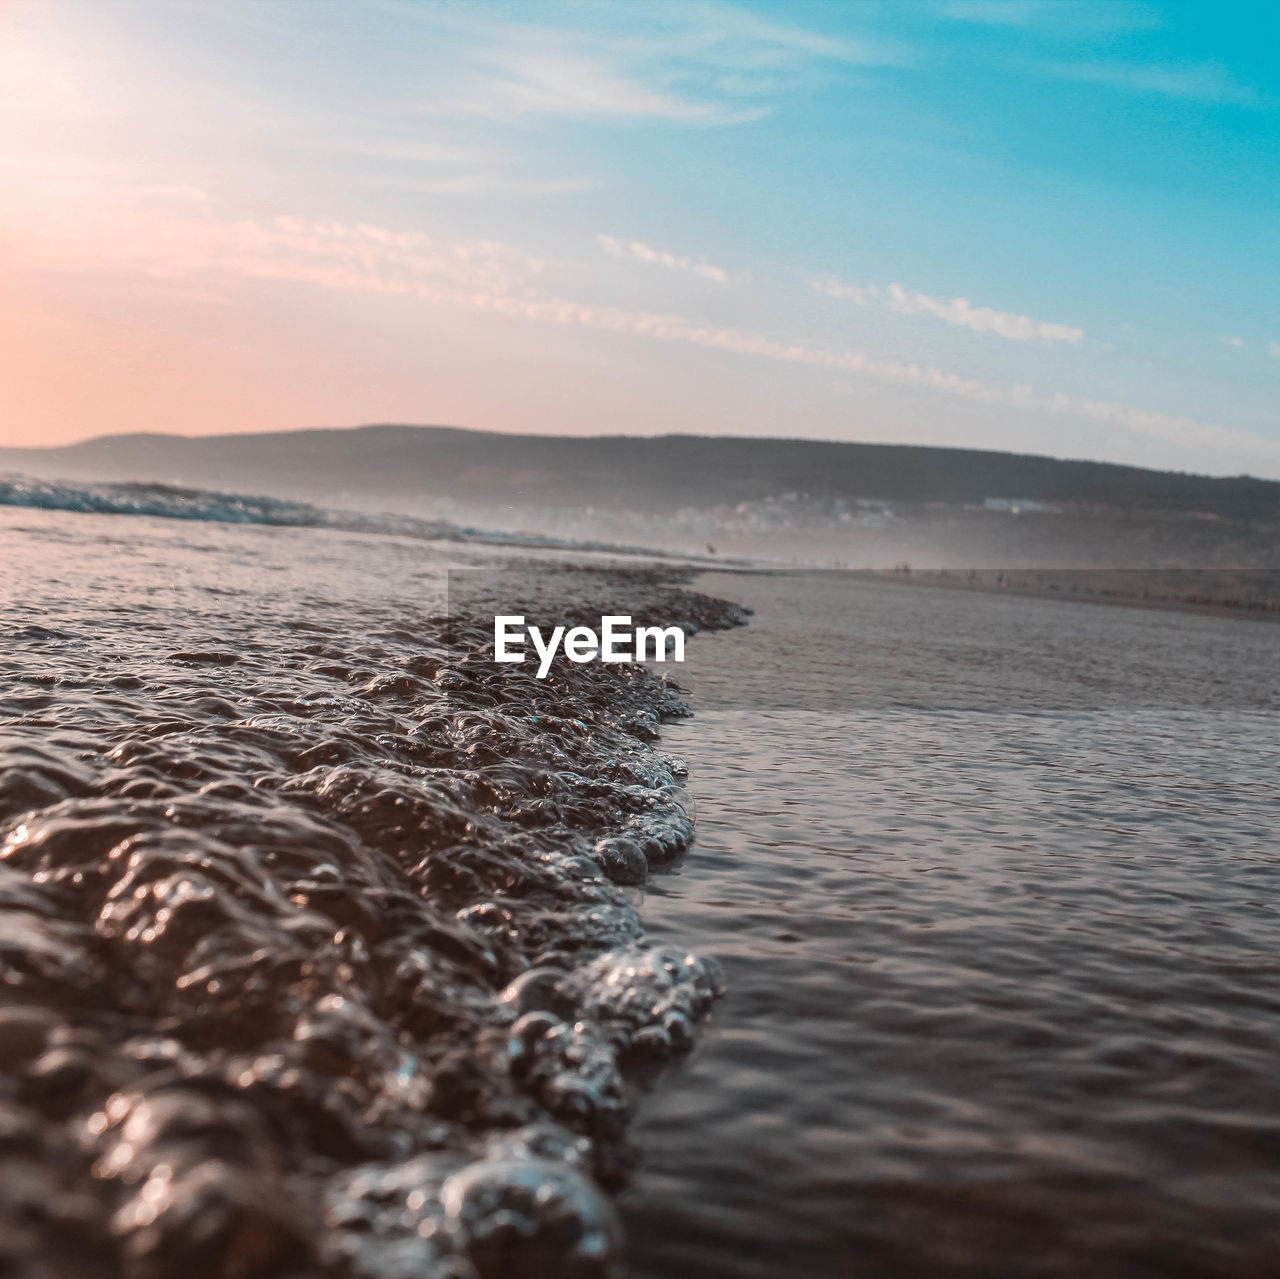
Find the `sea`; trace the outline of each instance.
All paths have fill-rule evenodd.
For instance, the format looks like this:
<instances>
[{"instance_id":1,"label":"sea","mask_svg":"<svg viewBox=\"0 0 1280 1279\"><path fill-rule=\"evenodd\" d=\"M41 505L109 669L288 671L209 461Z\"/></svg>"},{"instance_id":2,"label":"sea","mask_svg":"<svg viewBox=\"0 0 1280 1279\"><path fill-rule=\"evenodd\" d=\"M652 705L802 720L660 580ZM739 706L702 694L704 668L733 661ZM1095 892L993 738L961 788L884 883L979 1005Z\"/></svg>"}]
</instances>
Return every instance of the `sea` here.
<instances>
[{"instance_id":1,"label":"sea","mask_svg":"<svg viewBox=\"0 0 1280 1279\"><path fill-rule=\"evenodd\" d=\"M918 587L832 573L701 576L696 587L755 608L749 629L698 637L684 677L697 715L664 731L664 742L688 761L698 840L677 873L649 881L643 918L656 938L702 947L722 962L728 990L696 1052L645 1099L632 1133L643 1155L623 1199L635 1275L716 1279L863 1277L1258 1277L1280 1274L1280 631L1273 623Z\"/></svg>"},{"instance_id":2,"label":"sea","mask_svg":"<svg viewBox=\"0 0 1280 1279\"><path fill-rule=\"evenodd\" d=\"M903 585L839 572L702 572L574 547L499 545L475 531L324 517L304 508L190 490L22 487L0 515L0 1272L36 1279L581 1279L812 1276L1268 1276L1280 1273L1279 628L1267 622ZM489 662L485 601L521 599L553 620L622 611L690 633L685 666L560 666L547 681Z\"/></svg>"}]
</instances>

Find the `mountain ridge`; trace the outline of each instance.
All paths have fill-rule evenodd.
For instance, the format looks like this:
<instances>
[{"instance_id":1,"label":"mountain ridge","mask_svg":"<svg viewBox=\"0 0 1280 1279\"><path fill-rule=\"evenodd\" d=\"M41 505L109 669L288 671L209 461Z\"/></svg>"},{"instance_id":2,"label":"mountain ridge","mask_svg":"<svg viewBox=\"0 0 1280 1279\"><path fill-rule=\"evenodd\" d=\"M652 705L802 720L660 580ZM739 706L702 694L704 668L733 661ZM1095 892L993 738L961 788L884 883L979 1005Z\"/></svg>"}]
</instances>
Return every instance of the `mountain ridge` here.
<instances>
[{"instance_id":1,"label":"mountain ridge","mask_svg":"<svg viewBox=\"0 0 1280 1279\"><path fill-rule=\"evenodd\" d=\"M994 450L746 436L660 435L524 435L446 426L375 423L358 426L196 436L149 432L101 436L61 447L0 449L0 471L16 471L53 479L137 480L325 499L375 499L399 506L443 499L484 504L588 507L619 503L653 511L722 506L796 493L832 499L968 506L998 499L1192 513L1235 519L1280 519L1280 482L1245 476L1216 476Z\"/></svg>"}]
</instances>

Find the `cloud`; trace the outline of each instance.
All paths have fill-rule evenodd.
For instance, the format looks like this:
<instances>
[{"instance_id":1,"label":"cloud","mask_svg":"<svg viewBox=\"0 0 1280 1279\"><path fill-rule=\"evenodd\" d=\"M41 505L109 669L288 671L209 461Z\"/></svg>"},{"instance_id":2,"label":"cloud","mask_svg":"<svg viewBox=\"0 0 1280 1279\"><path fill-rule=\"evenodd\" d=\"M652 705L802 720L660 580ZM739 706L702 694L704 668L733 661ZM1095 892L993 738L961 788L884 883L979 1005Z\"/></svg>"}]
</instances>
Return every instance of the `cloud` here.
<instances>
[{"instance_id":1,"label":"cloud","mask_svg":"<svg viewBox=\"0 0 1280 1279\"><path fill-rule=\"evenodd\" d=\"M624 241L606 234L597 234L596 241L606 253L615 258L632 260L661 266L720 284L728 283L731 278L750 278L746 277L733 277L726 268L709 263L704 259L693 259L654 248L640 241Z\"/></svg>"},{"instance_id":2,"label":"cloud","mask_svg":"<svg viewBox=\"0 0 1280 1279\"><path fill-rule=\"evenodd\" d=\"M512 318L600 330L862 376L873 380L924 389L984 404L1042 414L1080 418L1176 444L1214 450L1245 449L1280 461L1280 444L1184 416L1154 412L1118 403L1037 391L1028 385L1000 386L923 364L879 359L860 351L784 341L748 331L700 324L685 317L576 302L543 294L536 286L545 264L508 246L489 242L445 243L428 236L379 228L278 218L268 227L242 222L216 236L198 269L223 275L230 271L256 278L288 279L342 289L412 294L428 300L485 310Z\"/></svg>"},{"instance_id":3,"label":"cloud","mask_svg":"<svg viewBox=\"0 0 1280 1279\"><path fill-rule=\"evenodd\" d=\"M639 38L647 49L663 57L696 60L705 65L746 72L752 70L801 72L816 60L858 67L900 65L913 61L912 52L900 42L829 34L775 17L766 17L734 4L670 0L647 9L660 23Z\"/></svg>"},{"instance_id":4,"label":"cloud","mask_svg":"<svg viewBox=\"0 0 1280 1279\"><path fill-rule=\"evenodd\" d=\"M1086 336L1081 328L1036 320L1024 315L996 310L989 307L976 307L963 297L943 299L905 288L897 283L889 283L883 291L878 286L847 283L830 275L811 280L811 287L820 293L866 306L886 296L886 305L896 313L909 316L928 315L952 325L1020 342L1065 342L1072 345L1079 345Z\"/></svg>"},{"instance_id":5,"label":"cloud","mask_svg":"<svg viewBox=\"0 0 1280 1279\"><path fill-rule=\"evenodd\" d=\"M524 49L496 49L485 56L486 67L469 78L459 92L442 106L450 115L467 114L499 119L533 115L548 115L697 123L722 123L746 117L714 102L699 101L654 89L608 65L602 58L562 48Z\"/></svg>"},{"instance_id":6,"label":"cloud","mask_svg":"<svg viewBox=\"0 0 1280 1279\"><path fill-rule=\"evenodd\" d=\"M975 402L1045 415L1081 418L1178 445L1214 451L1238 450L1280 463L1280 443L1204 422L1187 416L1155 412L1118 403L1071 396L1062 392L1044 393L1024 384L999 386L927 365L875 358L859 351L783 341L740 330L702 325L682 317L579 304L560 300L504 297L482 304L509 316L638 335L659 341L677 342L725 352L859 375L873 380L929 390Z\"/></svg>"},{"instance_id":7,"label":"cloud","mask_svg":"<svg viewBox=\"0 0 1280 1279\"><path fill-rule=\"evenodd\" d=\"M985 307L975 307L965 298L942 299L906 289L896 283L890 283L887 290L889 308L903 315L931 315L949 324L982 333L992 333L1007 339L1025 342L1063 342L1078 346L1085 336L1081 328L1035 320L1026 316Z\"/></svg>"},{"instance_id":8,"label":"cloud","mask_svg":"<svg viewBox=\"0 0 1280 1279\"><path fill-rule=\"evenodd\" d=\"M461 240L369 224L308 220L284 215L265 221L218 218L212 200L196 188L154 188L116 191L113 201L99 200L94 216L106 218L90 231L82 218L63 225L75 238L59 238L57 225L46 221L36 228L58 269L92 266L105 270L133 269L165 287L181 284L223 293L233 281L273 281L351 293L413 297L432 304L467 308L521 320L609 332L839 373L1030 413L1088 420L1185 447L1241 453L1280 464L1280 444L1184 416L1155 412L1118 403L1037 391L1029 385L998 385L923 363L882 359L854 349L789 341L745 330L703 324L683 316L576 302L547 291L548 264L510 245L482 239Z\"/></svg>"},{"instance_id":9,"label":"cloud","mask_svg":"<svg viewBox=\"0 0 1280 1279\"><path fill-rule=\"evenodd\" d=\"M1243 348L1246 344L1243 338L1236 336L1222 336L1217 340L1223 345L1234 348Z\"/></svg>"},{"instance_id":10,"label":"cloud","mask_svg":"<svg viewBox=\"0 0 1280 1279\"><path fill-rule=\"evenodd\" d=\"M1215 64L1142 64L1113 60L1084 62L1063 62L1043 64L1040 70L1059 79L1098 85L1143 96L1158 96L1213 105L1256 107L1264 106L1264 100L1257 90L1234 79L1227 70Z\"/></svg>"},{"instance_id":11,"label":"cloud","mask_svg":"<svg viewBox=\"0 0 1280 1279\"><path fill-rule=\"evenodd\" d=\"M810 285L816 291L837 299L851 301L860 306L870 305L881 294L877 285L860 285L842 281L833 276L821 276L811 280Z\"/></svg>"},{"instance_id":12,"label":"cloud","mask_svg":"<svg viewBox=\"0 0 1280 1279\"><path fill-rule=\"evenodd\" d=\"M314 284L337 290L416 295L426 299L455 301L473 297L500 298L526 286L543 272L543 263L509 246L488 240L448 240L417 232L394 231L376 225L310 221L282 216L265 223L248 220L209 224L186 245L158 258L149 269L155 276L226 275Z\"/></svg>"},{"instance_id":13,"label":"cloud","mask_svg":"<svg viewBox=\"0 0 1280 1279\"><path fill-rule=\"evenodd\" d=\"M1280 341L1272 341L1269 345L1269 358L1280 359Z\"/></svg>"},{"instance_id":14,"label":"cloud","mask_svg":"<svg viewBox=\"0 0 1280 1279\"><path fill-rule=\"evenodd\" d=\"M792 90L808 88L839 69L900 65L911 58L901 45L832 35L781 20L765 19L735 6L705 3L657 4L615 7L608 28L583 23L573 29L496 20L476 10L398 5L397 10L429 24L447 50L451 69L418 105L427 113L509 120L538 116L558 116L617 123L646 121L698 125L722 125L757 120Z\"/></svg>"},{"instance_id":15,"label":"cloud","mask_svg":"<svg viewBox=\"0 0 1280 1279\"><path fill-rule=\"evenodd\" d=\"M339 291L410 295L454 301L469 291L489 298L530 286L542 275L545 263L508 245L485 239L458 239L362 223L280 216L264 220L225 217L207 191L190 186L98 182L67 182L50 190L50 203L8 212L3 229L23 235L25 260L54 271L133 271L156 283L193 282L218 292L237 280L301 282Z\"/></svg>"}]
</instances>

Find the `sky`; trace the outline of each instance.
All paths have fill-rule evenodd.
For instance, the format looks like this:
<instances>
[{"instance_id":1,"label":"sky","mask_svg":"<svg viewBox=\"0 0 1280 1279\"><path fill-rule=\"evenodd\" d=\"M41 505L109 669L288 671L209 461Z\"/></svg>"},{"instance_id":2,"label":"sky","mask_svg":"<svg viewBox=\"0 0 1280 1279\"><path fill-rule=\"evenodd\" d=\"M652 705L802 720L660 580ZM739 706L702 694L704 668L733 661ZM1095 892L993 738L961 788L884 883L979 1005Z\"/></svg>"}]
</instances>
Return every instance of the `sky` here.
<instances>
[{"instance_id":1,"label":"sky","mask_svg":"<svg viewBox=\"0 0 1280 1279\"><path fill-rule=\"evenodd\" d=\"M1225 474L1280 474L1280 6L1255 0L1131 4L1128 0L952 0L699 3L432 3L427 0L0 0L0 445L52 445L125 430L206 434L394 421L563 434L700 432L981 447Z\"/></svg>"}]
</instances>

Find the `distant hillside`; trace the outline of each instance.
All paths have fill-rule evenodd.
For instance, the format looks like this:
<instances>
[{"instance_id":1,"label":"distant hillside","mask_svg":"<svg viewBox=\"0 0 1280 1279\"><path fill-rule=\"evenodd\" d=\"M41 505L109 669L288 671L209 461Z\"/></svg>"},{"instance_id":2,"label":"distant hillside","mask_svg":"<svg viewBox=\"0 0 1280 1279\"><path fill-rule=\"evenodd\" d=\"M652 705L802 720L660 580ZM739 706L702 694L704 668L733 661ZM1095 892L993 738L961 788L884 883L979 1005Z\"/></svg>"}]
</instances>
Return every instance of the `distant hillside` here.
<instances>
[{"instance_id":1,"label":"distant hillside","mask_svg":"<svg viewBox=\"0 0 1280 1279\"><path fill-rule=\"evenodd\" d=\"M1218 478L1114 465L965 449L729 437L564 437L502 434L449 428L381 425L363 427L191 438L169 435L120 435L53 449L0 450L0 470L57 479L142 480L328 501L374 502L406 510L439 499L485 507L622 507L654 513L752 502L789 493L820 499L871 499L894 503L972 505L993 497L1143 511L1209 514L1232 520L1280 520L1280 483L1244 477Z\"/></svg>"}]
</instances>

